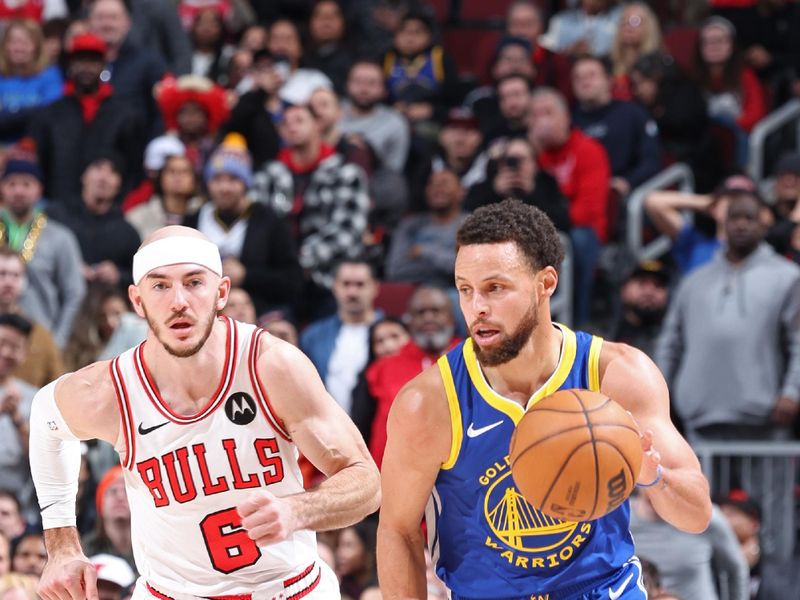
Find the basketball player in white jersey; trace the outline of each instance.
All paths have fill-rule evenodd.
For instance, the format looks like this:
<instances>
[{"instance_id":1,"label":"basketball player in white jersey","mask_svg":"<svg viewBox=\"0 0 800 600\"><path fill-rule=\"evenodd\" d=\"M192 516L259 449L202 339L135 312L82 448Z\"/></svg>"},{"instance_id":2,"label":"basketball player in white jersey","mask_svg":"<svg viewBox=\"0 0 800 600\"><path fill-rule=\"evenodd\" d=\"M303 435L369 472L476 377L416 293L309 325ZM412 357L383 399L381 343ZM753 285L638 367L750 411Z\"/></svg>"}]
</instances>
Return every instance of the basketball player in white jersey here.
<instances>
[{"instance_id":1,"label":"basketball player in white jersey","mask_svg":"<svg viewBox=\"0 0 800 600\"><path fill-rule=\"evenodd\" d=\"M97 600L96 572L82 552L75 524L75 498L80 460L79 440L102 439L114 445L120 454L130 506L134 556L140 573L133 599L184 600L273 600L339 598L335 576L317 555L314 531L344 527L375 511L380 503L378 471L353 423L329 396L309 360L296 348L253 327L218 316L226 303L230 288L217 247L196 230L173 226L158 230L143 243L133 260L134 284L128 292L136 312L149 322L147 341L113 360L98 362L49 384L36 396L31 416L30 457L41 508L48 558L38 591L43 600ZM297 463L298 449L329 478L314 490L304 491Z\"/></svg>"}]
</instances>

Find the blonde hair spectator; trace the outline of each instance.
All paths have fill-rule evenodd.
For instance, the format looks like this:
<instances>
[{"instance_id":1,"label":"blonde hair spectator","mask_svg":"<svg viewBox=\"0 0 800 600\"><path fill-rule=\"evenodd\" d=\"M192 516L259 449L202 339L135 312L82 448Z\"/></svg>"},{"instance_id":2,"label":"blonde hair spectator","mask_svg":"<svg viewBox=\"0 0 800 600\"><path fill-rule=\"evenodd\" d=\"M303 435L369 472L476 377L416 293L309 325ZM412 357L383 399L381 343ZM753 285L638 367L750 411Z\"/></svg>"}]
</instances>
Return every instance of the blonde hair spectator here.
<instances>
[{"instance_id":1,"label":"blonde hair spectator","mask_svg":"<svg viewBox=\"0 0 800 600\"><path fill-rule=\"evenodd\" d=\"M0 600L39 600L36 591L37 579L32 576L13 572L0 576Z\"/></svg>"},{"instance_id":2,"label":"blonde hair spectator","mask_svg":"<svg viewBox=\"0 0 800 600\"><path fill-rule=\"evenodd\" d=\"M24 19L13 19L7 23L0 38L0 74L4 76L31 76L39 73L48 66L49 59L44 47L44 36L40 27L36 22ZM9 49L10 44L25 44L23 37L27 37L27 42L33 45L33 52L31 58L26 62L17 61Z\"/></svg>"}]
</instances>

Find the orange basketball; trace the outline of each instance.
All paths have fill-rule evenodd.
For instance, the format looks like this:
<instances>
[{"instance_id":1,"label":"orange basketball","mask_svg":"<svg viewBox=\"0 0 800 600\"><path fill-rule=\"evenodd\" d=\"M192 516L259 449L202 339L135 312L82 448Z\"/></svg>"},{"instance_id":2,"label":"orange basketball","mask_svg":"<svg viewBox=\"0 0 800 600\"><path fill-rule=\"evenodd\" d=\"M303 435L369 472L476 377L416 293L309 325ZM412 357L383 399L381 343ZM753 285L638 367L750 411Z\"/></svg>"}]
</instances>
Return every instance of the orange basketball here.
<instances>
[{"instance_id":1,"label":"orange basketball","mask_svg":"<svg viewBox=\"0 0 800 600\"><path fill-rule=\"evenodd\" d=\"M518 423L510 444L510 459L513 478L519 491L535 508L549 516L566 521L586 521L599 518L620 506L634 489L643 457L639 431L631 415L618 404L603 394L582 389L559 391L537 402Z\"/></svg>"}]
</instances>

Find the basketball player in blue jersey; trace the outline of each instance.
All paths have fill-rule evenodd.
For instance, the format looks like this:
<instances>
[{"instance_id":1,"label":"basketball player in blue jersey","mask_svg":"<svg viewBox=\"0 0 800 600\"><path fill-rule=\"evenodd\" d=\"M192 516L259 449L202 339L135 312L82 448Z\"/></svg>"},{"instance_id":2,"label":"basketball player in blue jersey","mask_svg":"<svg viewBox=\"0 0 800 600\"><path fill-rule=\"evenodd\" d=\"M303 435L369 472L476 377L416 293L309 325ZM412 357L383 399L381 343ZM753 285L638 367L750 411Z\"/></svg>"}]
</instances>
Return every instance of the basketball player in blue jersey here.
<instances>
[{"instance_id":1,"label":"basketball player in blue jersey","mask_svg":"<svg viewBox=\"0 0 800 600\"><path fill-rule=\"evenodd\" d=\"M455 277L461 308L471 336L404 387L394 402L388 425L388 443L382 469L383 502L378 539L378 565L382 594L387 599L427 599L421 518L426 517L428 542L436 572L450 590L452 600L536 600L629 600L646 598L629 528L629 501L602 518L587 522L562 522L539 513L516 490L510 473L508 452L511 435L526 408L559 389L584 388L602 392L630 411L640 426L645 457L637 482L660 516L681 530L701 533L708 525L711 513L709 489L693 451L670 422L668 389L657 367L641 352L626 345L610 343L550 321L550 301L559 280L556 268L564 256L554 224L538 209L511 200L479 209L465 221L458 232Z\"/></svg>"}]
</instances>

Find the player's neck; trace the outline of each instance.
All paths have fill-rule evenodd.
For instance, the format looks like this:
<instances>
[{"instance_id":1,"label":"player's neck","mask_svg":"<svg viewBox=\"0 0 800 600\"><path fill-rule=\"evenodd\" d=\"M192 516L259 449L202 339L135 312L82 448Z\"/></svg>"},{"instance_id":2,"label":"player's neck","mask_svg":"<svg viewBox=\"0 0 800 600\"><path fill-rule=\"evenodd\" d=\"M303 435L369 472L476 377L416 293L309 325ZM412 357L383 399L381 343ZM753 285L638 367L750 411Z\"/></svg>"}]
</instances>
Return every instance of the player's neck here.
<instances>
[{"instance_id":1,"label":"player's neck","mask_svg":"<svg viewBox=\"0 0 800 600\"><path fill-rule=\"evenodd\" d=\"M540 323L518 356L509 362L493 367L483 367L485 376L489 384L497 393L526 405L529 398L549 379L556 368L560 357L563 333L548 321Z\"/></svg>"}]
</instances>

